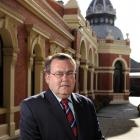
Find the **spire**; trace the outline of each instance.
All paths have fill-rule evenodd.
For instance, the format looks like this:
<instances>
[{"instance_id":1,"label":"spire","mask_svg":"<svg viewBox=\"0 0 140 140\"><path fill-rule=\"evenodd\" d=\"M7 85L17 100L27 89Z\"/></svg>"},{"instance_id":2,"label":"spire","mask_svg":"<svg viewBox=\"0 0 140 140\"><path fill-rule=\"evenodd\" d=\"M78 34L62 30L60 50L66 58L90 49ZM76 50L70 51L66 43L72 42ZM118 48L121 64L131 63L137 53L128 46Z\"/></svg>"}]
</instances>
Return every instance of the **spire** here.
<instances>
[{"instance_id":1,"label":"spire","mask_svg":"<svg viewBox=\"0 0 140 140\"><path fill-rule=\"evenodd\" d=\"M65 4L65 8L76 8L80 9L77 1L75 0L70 0Z\"/></svg>"}]
</instances>

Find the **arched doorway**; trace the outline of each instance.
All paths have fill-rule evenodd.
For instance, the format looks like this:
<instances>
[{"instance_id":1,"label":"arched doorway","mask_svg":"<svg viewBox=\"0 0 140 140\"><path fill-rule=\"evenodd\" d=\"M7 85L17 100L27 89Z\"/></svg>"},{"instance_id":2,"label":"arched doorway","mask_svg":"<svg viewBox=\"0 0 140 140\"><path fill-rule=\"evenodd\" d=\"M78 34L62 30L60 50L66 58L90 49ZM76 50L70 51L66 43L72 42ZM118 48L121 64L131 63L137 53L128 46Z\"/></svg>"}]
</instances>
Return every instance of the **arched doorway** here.
<instances>
[{"instance_id":1,"label":"arched doorway","mask_svg":"<svg viewBox=\"0 0 140 140\"><path fill-rule=\"evenodd\" d=\"M115 64L114 75L113 79L114 77L114 82L113 86L114 90L114 93L122 93L124 89L124 80L123 67L122 63L119 61L118 60Z\"/></svg>"}]
</instances>

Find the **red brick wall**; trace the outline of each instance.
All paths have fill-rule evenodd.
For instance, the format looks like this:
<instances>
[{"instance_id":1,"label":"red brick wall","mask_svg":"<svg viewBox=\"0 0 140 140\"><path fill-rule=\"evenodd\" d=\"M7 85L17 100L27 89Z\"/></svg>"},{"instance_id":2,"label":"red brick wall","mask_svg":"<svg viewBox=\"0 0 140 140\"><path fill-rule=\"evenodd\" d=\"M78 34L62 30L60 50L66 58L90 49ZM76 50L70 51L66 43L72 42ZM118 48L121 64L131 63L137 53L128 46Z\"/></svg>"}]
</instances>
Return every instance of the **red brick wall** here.
<instances>
[{"instance_id":1,"label":"red brick wall","mask_svg":"<svg viewBox=\"0 0 140 140\"><path fill-rule=\"evenodd\" d=\"M28 60L29 62L28 58L27 47L28 49L27 44L27 35L25 29L23 25L20 25L18 29L18 44L19 50L18 54L17 59L15 70L15 97L14 95L15 99L15 107L17 104L18 106L22 99L23 100L26 96L27 98L27 72Z\"/></svg>"},{"instance_id":2,"label":"red brick wall","mask_svg":"<svg viewBox=\"0 0 140 140\"><path fill-rule=\"evenodd\" d=\"M21 4L14 0L7 1L3 0L1 0L2 3L6 5L13 11L17 13L23 17L24 17L25 21L24 19L25 24L32 24L36 27L40 28L44 33L49 33L50 37L51 38L57 41L61 44L65 46L71 46L71 42L65 37L63 36L51 27L50 26L47 22L48 21L44 21L39 17L37 16L27 9L22 6ZM64 23L64 21L59 18L58 17L57 15L52 12L51 11L49 7L48 8L47 4L44 4L44 2L40 0L36 0L37 3L41 6L42 6L43 10L45 10L50 16L50 17L55 24L56 22L56 24L59 28L64 29L69 32L72 30Z\"/></svg>"},{"instance_id":3,"label":"red brick wall","mask_svg":"<svg viewBox=\"0 0 140 140\"><path fill-rule=\"evenodd\" d=\"M118 57L118 55L113 54L115 55L112 54L108 54L104 53L106 54L99 54L99 66L104 67L108 67L112 66L112 64L114 60L114 59Z\"/></svg>"},{"instance_id":4,"label":"red brick wall","mask_svg":"<svg viewBox=\"0 0 140 140\"><path fill-rule=\"evenodd\" d=\"M99 73L98 76L98 90L112 90L112 74L110 73Z\"/></svg>"},{"instance_id":5,"label":"red brick wall","mask_svg":"<svg viewBox=\"0 0 140 140\"><path fill-rule=\"evenodd\" d=\"M127 66L130 67L130 56L128 55L123 55L123 57L126 61L127 62Z\"/></svg>"},{"instance_id":6,"label":"red brick wall","mask_svg":"<svg viewBox=\"0 0 140 140\"><path fill-rule=\"evenodd\" d=\"M62 6L56 2L51 0L46 1L49 3L51 7L53 7L56 12L57 12L62 18L64 14L64 10L63 6Z\"/></svg>"},{"instance_id":7,"label":"red brick wall","mask_svg":"<svg viewBox=\"0 0 140 140\"><path fill-rule=\"evenodd\" d=\"M15 106L19 105L19 104L23 98L27 97L27 75L28 59L29 55L28 52L27 39L27 35L26 30L24 24L23 25L19 25L18 30L18 36L17 34L18 40L18 45L19 51L17 56L17 60L15 68L15 97L14 95L15 101ZM33 24L35 28L36 27L38 27L45 33L47 33L51 36L49 37L57 41L64 46L69 47L71 47L71 41L70 41L65 37L56 31L45 22L34 14L25 8L19 3L15 0L5 1L6 0L2 0L0 1L10 9L16 13L17 13L23 17L24 17L25 20L23 21L27 24ZM36 1L50 16L59 27L64 29L68 31L69 33L70 29L60 18L59 18L52 12L51 11L47 4L44 4L44 2L39 0L36 0ZM49 49L50 45L46 39L46 47L45 52L46 50L46 57L49 53Z\"/></svg>"},{"instance_id":8,"label":"red brick wall","mask_svg":"<svg viewBox=\"0 0 140 140\"><path fill-rule=\"evenodd\" d=\"M126 76L126 89L129 90L130 88L130 78L128 73Z\"/></svg>"},{"instance_id":9,"label":"red brick wall","mask_svg":"<svg viewBox=\"0 0 140 140\"><path fill-rule=\"evenodd\" d=\"M104 54L99 54L99 66L106 67L111 67L114 60L115 59L119 57L119 55L118 54L114 54L102 53ZM129 55L122 55L122 57L127 63L128 68L130 66L129 61Z\"/></svg>"}]
</instances>

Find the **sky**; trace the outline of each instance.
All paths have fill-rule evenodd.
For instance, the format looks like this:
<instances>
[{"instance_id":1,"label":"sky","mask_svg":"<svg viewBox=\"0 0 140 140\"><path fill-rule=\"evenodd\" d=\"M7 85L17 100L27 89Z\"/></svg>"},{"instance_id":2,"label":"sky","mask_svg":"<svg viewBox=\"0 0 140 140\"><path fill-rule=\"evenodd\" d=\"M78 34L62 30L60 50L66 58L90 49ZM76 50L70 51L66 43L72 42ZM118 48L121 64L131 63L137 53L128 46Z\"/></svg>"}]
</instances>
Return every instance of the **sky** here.
<instances>
[{"instance_id":1,"label":"sky","mask_svg":"<svg viewBox=\"0 0 140 140\"><path fill-rule=\"evenodd\" d=\"M137 50L140 50L139 39L140 41L140 8L140 4L139 0L132 0L134 1L128 0L110 0L112 4L114 9L116 9L116 15L115 26L117 26L122 32L125 40L127 38L126 35L127 32L129 34L128 38L130 39L130 44L131 52L130 57L135 60L135 61L140 62L140 52ZM86 11L88 7L92 0L77 0L79 6L81 11L81 13L83 16L84 18L86 15ZM64 4L69 0L63 0Z\"/></svg>"}]
</instances>

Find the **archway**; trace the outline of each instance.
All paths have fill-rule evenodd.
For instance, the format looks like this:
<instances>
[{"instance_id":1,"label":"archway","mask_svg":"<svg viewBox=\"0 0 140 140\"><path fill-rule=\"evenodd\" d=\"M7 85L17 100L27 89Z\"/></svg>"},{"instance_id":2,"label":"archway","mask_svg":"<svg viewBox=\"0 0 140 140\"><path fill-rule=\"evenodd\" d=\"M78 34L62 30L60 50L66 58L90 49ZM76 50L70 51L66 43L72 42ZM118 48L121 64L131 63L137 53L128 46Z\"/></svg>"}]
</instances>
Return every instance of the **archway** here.
<instances>
[{"instance_id":1,"label":"archway","mask_svg":"<svg viewBox=\"0 0 140 140\"><path fill-rule=\"evenodd\" d=\"M41 56L41 50L39 45L37 44L36 44L33 51L33 57L34 55L33 60L33 62L31 72L31 88L32 86L31 91L31 95L37 94L38 93L42 91L43 87L43 62L42 64L43 60Z\"/></svg>"},{"instance_id":2,"label":"archway","mask_svg":"<svg viewBox=\"0 0 140 140\"><path fill-rule=\"evenodd\" d=\"M30 45L29 48L30 48L29 52L31 53L30 58L30 65L28 69L29 73L28 78L28 82L30 82L31 86L32 87L27 87L31 90L30 91L29 95L32 95L37 94L43 90L43 72L45 57L45 39L39 35L38 35L34 38L30 38L33 39L32 44L28 44Z\"/></svg>"},{"instance_id":3,"label":"archway","mask_svg":"<svg viewBox=\"0 0 140 140\"><path fill-rule=\"evenodd\" d=\"M124 89L124 80L123 67L122 63L119 61L118 60L115 64L114 74L113 79L113 85L114 93L122 93Z\"/></svg>"},{"instance_id":4,"label":"archway","mask_svg":"<svg viewBox=\"0 0 140 140\"><path fill-rule=\"evenodd\" d=\"M4 118L1 123L3 124L0 128L0 136L3 135L7 135L11 136L15 135L15 123L13 110L15 101L15 66L17 58L18 47L17 34L17 23L9 17L7 16L3 18L0 18L0 60L0 79L1 85L0 96L0 115L5 117Z\"/></svg>"}]
</instances>

